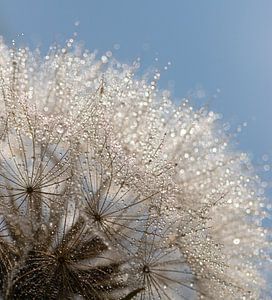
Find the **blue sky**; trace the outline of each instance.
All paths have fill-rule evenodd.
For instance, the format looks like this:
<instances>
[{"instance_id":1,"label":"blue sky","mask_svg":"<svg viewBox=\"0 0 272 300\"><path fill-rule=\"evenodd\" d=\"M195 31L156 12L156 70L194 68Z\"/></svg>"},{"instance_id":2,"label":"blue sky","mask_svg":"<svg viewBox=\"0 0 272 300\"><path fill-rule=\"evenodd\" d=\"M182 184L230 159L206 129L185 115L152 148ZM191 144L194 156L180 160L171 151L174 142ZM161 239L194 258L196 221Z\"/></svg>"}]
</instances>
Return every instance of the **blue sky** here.
<instances>
[{"instance_id":1,"label":"blue sky","mask_svg":"<svg viewBox=\"0 0 272 300\"><path fill-rule=\"evenodd\" d=\"M163 75L160 84L162 88L170 87L176 100L188 95L200 96L204 98L194 100L196 104L208 102L213 110L222 113L224 122L229 122L233 129L246 121L248 125L239 136L239 148L250 153L256 161L265 153L272 154L272 137L270 133L272 126L272 0L266 0L161 0L139 0L135 1L123 0L76 0L25 0L1 0L0 5L0 33L9 43L14 38L20 43L34 47L38 45L45 51L52 42L62 42L75 31L74 21L80 21L80 25L76 29L79 35L78 41L83 41L88 49L98 49L102 55L105 51L114 49L114 45L119 44L121 48L113 52L120 60L130 62L137 57L141 57L143 68L158 66L162 68L171 60L171 65ZM17 37L21 32L25 35ZM154 61L157 56L159 61Z\"/></svg>"}]
</instances>

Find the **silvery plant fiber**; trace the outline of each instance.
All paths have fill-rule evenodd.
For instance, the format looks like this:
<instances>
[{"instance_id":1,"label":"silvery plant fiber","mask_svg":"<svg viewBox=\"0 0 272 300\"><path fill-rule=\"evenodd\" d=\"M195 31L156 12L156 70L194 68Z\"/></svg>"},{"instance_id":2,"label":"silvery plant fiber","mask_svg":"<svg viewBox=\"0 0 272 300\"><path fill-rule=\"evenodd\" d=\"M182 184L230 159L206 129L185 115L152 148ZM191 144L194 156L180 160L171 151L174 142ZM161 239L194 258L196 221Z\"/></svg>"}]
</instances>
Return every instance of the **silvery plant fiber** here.
<instances>
[{"instance_id":1,"label":"silvery plant fiber","mask_svg":"<svg viewBox=\"0 0 272 300\"><path fill-rule=\"evenodd\" d=\"M165 299L259 299L266 288L261 269L267 237L266 232L260 225L264 214L263 210L264 200L259 193L260 179L255 175L247 156L232 149L227 135L218 123L218 116L204 108L194 110L186 99L177 106L171 101L169 91L158 90L159 71L149 76L137 76L138 62L131 65L122 64L112 58L110 52L98 59L94 53L73 45L71 38L65 47L51 47L49 53L43 58L38 51L31 51L27 48L7 47L2 40L0 46L0 281L1 299L90 299L94 300Z\"/></svg>"}]
</instances>

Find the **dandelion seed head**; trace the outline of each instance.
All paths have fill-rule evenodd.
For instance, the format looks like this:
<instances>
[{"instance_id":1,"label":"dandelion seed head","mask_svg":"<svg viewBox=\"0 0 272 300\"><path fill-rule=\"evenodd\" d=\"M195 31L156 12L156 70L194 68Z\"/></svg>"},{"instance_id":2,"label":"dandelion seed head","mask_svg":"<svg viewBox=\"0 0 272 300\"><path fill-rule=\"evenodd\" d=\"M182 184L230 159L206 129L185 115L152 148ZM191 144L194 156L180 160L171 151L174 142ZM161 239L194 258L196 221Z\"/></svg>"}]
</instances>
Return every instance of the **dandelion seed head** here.
<instances>
[{"instance_id":1,"label":"dandelion seed head","mask_svg":"<svg viewBox=\"0 0 272 300\"><path fill-rule=\"evenodd\" d=\"M99 56L77 46L71 37L63 48L54 45L43 59L38 51L31 51L27 48L9 49L1 39L0 46L0 218L0 295L6 299L119 299L257 299L263 292L265 285L259 269L266 245L266 231L259 225L265 214L261 204L265 201L260 190L265 188L255 174L247 155L232 149L230 138L220 124L220 116L204 107L196 110L185 98L178 106L172 103L170 92L158 89L160 73L157 69L153 75L138 76L140 64L138 59L130 66L116 61L111 51Z\"/></svg>"}]
</instances>

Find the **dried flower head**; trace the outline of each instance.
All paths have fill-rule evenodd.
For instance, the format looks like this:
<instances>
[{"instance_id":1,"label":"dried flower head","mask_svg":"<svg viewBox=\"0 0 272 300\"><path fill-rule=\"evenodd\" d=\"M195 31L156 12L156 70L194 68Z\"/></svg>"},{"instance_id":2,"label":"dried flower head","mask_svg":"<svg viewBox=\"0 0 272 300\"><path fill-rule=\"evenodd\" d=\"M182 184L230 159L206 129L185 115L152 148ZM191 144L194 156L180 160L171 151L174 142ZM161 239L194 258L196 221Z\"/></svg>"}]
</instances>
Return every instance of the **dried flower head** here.
<instances>
[{"instance_id":1,"label":"dried flower head","mask_svg":"<svg viewBox=\"0 0 272 300\"><path fill-rule=\"evenodd\" d=\"M169 92L157 89L158 71L152 80L136 77L137 65L127 66L105 56L100 60L92 53L73 46L71 39L65 48L52 47L45 58L25 48L9 49L1 40L0 47L0 293L3 299L248 299L258 299L266 286L259 271L267 234L260 224L263 214L261 206L263 200L258 193L259 178L255 176L247 156L232 150L229 144L229 138L217 124L217 115L204 108L196 110L185 100L178 106L172 103Z\"/></svg>"}]
</instances>

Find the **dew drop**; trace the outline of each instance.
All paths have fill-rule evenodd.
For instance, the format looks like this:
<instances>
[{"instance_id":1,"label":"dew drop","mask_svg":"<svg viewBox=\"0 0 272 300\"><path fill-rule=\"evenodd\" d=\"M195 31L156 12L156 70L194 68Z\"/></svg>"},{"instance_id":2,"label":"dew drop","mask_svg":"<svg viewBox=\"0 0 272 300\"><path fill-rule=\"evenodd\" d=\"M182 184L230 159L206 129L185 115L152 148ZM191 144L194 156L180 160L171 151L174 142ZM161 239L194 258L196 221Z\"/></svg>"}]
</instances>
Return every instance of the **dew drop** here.
<instances>
[{"instance_id":1,"label":"dew drop","mask_svg":"<svg viewBox=\"0 0 272 300\"><path fill-rule=\"evenodd\" d=\"M240 239L239 238L235 238L234 240L233 238L233 244L238 245L240 244Z\"/></svg>"},{"instance_id":2,"label":"dew drop","mask_svg":"<svg viewBox=\"0 0 272 300\"><path fill-rule=\"evenodd\" d=\"M101 60L104 65L105 64L108 62L108 57L104 55L101 57Z\"/></svg>"}]
</instances>

